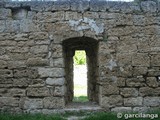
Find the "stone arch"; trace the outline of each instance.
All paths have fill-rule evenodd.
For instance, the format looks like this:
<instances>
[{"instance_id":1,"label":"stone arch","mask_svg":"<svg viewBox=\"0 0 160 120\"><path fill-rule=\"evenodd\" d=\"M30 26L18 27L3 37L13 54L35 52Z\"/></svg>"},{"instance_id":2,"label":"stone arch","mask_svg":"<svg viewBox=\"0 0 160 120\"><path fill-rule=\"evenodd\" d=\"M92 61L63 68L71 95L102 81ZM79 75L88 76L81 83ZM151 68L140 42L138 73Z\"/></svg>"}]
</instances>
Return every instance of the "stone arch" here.
<instances>
[{"instance_id":1,"label":"stone arch","mask_svg":"<svg viewBox=\"0 0 160 120\"><path fill-rule=\"evenodd\" d=\"M99 94L98 79L98 72L97 57L98 45L98 41L92 38L88 37L73 37L75 38L70 38L63 41L62 46L63 44L63 53L65 61L65 69L66 75L65 77L66 81L66 85L67 91L66 89L66 94L65 99L66 97L66 103L71 102L73 99L74 92L73 89L73 57L75 53L75 50L84 50L86 51L87 63L88 68L87 77L87 89L88 97L89 101L94 102L99 102L98 98Z\"/></svg>"}]
</instances>

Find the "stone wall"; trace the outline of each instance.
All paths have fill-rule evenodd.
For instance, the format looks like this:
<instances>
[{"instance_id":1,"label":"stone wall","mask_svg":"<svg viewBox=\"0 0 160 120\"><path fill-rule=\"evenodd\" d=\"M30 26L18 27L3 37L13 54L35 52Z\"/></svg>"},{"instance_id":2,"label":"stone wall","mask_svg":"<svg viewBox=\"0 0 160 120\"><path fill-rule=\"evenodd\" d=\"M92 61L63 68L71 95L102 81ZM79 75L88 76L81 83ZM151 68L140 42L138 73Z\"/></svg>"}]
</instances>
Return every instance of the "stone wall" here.
<instances>
[{"instance_id":1,"label":"stone wall","mask_svg":"<svg viewBox=\"0 0 160 120\"><path fill-rule=\"evenodd\" d=\"M139 3L134 3L97 1L74 1L39 2L0 2L0 111L19 112L27 112L31 113L38 112L48 113L50 111L54 111L63 110L68 102L72 102L73 92L73 82L72 57L74 54L74 50L81 49L86 50L87 54L89 70L88 75L88 94L90 101L97 102L100 106L106 110L115 111L145 111L152 108L160 108L160 20L160 4L153 1L147 1Z\"/></svg>"}]
</instances>

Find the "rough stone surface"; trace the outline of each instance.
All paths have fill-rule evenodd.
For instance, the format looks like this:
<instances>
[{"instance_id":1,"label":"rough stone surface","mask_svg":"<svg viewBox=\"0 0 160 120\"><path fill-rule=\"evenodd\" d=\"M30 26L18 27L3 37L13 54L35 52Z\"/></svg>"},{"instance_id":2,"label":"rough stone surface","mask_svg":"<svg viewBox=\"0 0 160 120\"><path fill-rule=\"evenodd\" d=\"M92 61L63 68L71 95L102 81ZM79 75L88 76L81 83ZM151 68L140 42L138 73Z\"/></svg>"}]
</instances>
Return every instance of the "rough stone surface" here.
<instances>
[{"instance_id":1,"label":"rough stone surface","mask_svg":"<svg viewBox=\"0 0 160 120\"><path fill-rule=\"evenodd\" d=\"M36 109L43 108L43 101L40 99L24 99L22 102L23 106L21 106L25 109L29 109L28 110L32 109Z\"/></svg>"},{"instance_id":2,"label":"rough stone surface","mask_svg":"<svg viewBox=\"0 0 160 120\"><path fill-rule=\"evenodd\" d=\"M63 79L65 78L47 78L46 80L46 84L49 85L64 85L65 80Z\"/></svg>"},{"instance_id":3,"label":"rough stone surface","mask_svg":"<svg viewBox=\"0 0 160 120\"><path fill-rule=\"evenodd\" d=\"M46 99L45 97L43 101L44 105L44 108L50 109L53 108L63 108L65 104L64 102L64 98L54 97L46 97Z\"/></svg>"},{"instance_id":4,"label":"rough stone surface","mask_svg":"<svg viewBox=\"0 0 160 120\"><path fill-rule=\"evenodd\" d=\"M39 71L39 75L42 77L63 77L64 75L64 69L62 68L39 68L38 71Z\"/></svg>"},{"instance_id":5,"label":"rough stone surface","mask_svg":"<svg viewBox=\"0 0 160 120\"><path fill-rule=\"evenodd\" d=\"M138 90L135 88L121 88L120 90L120 94L124 97L137 97L138 95Z\"/></svg>"},{"instance_id":6,"label":"rough stone surface","mask_svg":"<svg viewBox=\"0 0 160 120\"><path fill-rule=\"evenodd\" d=\"M138 97L136 98L125 98L124 101L124 106L142 106L143 98L142 97Z\"/></svg>"},{"instance_id":7,"label":"rough stone surface","mask_svg":"<svg viewBox=\"0 0 160 120\"><path fill-rule=\"evenodd\" d=\"M42 97L49 96L49 89L47 88L42 88L44 87L35 88L37 87L32 88L28 87L30 88L27 88L27 96L34 97Z\"/></svg>"},{"instance_id":8,"label":"rough stone surface","mask_svg":"<svg viewBox=\"0 0 160 120\"><path fill-rule=\"evenodd\" d=\"M160 98L158 97L148 97L144 98L144 105L146 106L150 106L150 107L154 106L155 107L159 107L160 103Z\"/></svg>"},{"instance_id":9,"label":"rough stone surface","mask_svg":"<svg viewBox=\"0 0 160 120\"><path fill-rule=\"evenodd\" d=\"M160 85L160 4L155 0L137 0L140 2L122 2L98 0L92 0L88 1L84 0L64 0L50 1L46 0L40 1L28 1L22 2L6 0L1 0L0 3L0 111L20 112L35 113L50 113L64 111L68 104L72 102L74 96L73 65L73 57L76 50L85 50L87 59L87 90L89 102L92 105L96 103L102 108L106 110L123 112L124 111L145 111L159 107ZM85 106L86 102L82 105Z\"/></svg>"}]
</instances>

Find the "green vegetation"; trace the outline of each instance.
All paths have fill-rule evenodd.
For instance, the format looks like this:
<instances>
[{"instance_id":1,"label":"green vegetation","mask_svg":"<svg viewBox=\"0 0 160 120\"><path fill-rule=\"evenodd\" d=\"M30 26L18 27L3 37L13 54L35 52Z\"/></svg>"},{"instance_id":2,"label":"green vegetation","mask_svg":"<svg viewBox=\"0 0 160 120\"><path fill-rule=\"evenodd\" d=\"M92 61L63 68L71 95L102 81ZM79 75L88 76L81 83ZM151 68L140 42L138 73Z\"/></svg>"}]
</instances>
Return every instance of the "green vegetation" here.
<instances>
[{"instance_id":1,"label":"green vegetation","mask_svg":"<svg viewBox=\"0 0 160 120\"><path fill-rule=\"evenodd\" d=\"M51 115L37 114L31 115L33 114L15 114L17 115L13 114L0 114L0 120L66 120L59 115Z\"/></svg>"},{"instance_id":2,"label":"green vegetation","mask_svg":"<svg viewBox=\"0 0 160 120\"><path fill-rule=\"evenodd\" d=\"M85 65L86 63L86 54L84 50L78 50L80 51L75 51L75 56L73 57L74 59L74 64L77 65Z\"/></svg>"},{"instance_id":3,"label":"green vegetation","mask_svg":"<svg viewBox=\"0 0 160 120\"><path fill-rule=\"evenodd\" d=\"M107 112L86 112L80 111L78 112L67 112L63 114L50 115L38 114L15 114L17 115L11 114L13 115L9 114L0 114L0 120L67 120L68 117L73 116L78 116L80 117L85 116L85 118L81 120L125 120L125 117L124 116L127 114L137 114L135 113L123 113L123 117L122 118L117 118L117 114L115 113L109 112L105 113ZM126 116L126 119L133 120L151 120L151 118L144 118L146 119L138 118L127 118ZM158 111L152 111L147 113L151 114L155 114L159 115L158 117L160 117L160 113L159 109ZM159 120L159 118L152 118L155 120Z\"/></svg>"},{"instance_id":4,"label":"green vegetation","mask_svg":"<svg viewBox=\"0 0 160 120\"><path fill-rule=\"evenodd\" d=\"M73 102L87 102L88 100L87 96L80 96L78 97L74 97Z\"/></svg>"},{"instance_id":5,"label":"green vegetation","mask_svg":"<svg viewBox=\"0 0 160 120\"><path fill-rule=\"evenodd\" d=\"M100 112L101 113L96 113L85 118L84 120L119 120L116 115L117 114L112 113L108 113Z\"/></svg>"}]
</instances>

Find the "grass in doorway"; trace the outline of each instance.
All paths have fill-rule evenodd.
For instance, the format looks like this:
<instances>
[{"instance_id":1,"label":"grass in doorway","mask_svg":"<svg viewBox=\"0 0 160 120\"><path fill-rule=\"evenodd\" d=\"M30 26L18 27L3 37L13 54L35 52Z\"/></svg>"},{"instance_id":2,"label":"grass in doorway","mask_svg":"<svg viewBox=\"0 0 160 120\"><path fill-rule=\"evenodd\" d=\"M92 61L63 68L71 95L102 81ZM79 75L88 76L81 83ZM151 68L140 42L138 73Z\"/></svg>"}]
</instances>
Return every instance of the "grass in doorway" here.
<instances>
[{"instance_id":1,"label":"grass in doorway","mask_svg":"<svg viewBox=\"0 0 160 120\"><path fill-rule=\"evenodd\" d=\"M73 102L88 102L89 101L87 96L76 96L78 97L74 97Z\"/></svg>"}]
</instances>

